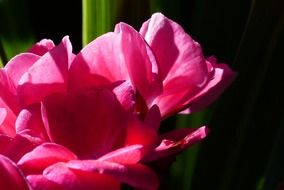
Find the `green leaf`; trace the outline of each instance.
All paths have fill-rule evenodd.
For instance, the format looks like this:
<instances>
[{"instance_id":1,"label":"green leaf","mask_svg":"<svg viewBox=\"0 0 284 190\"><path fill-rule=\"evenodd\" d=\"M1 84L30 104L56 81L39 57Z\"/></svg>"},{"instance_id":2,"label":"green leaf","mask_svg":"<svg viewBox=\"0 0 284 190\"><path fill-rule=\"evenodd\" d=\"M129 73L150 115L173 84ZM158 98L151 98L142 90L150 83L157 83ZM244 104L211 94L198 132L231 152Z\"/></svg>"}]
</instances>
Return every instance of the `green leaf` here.
<instances>
[{"instance_id":1,"label":"green leaf","mask_svg":"<svg viewBox=\"0 0 284 190\"><path fill-rule=\"evenodd\" d=\"M84 46L94 39L100 35L113 30L116 17L120 4L120 0L119 1L107 0L82 0L82 6L83 10L82 12L83 22L82 35L83 46Z\"/></svg>"}]
</instances>

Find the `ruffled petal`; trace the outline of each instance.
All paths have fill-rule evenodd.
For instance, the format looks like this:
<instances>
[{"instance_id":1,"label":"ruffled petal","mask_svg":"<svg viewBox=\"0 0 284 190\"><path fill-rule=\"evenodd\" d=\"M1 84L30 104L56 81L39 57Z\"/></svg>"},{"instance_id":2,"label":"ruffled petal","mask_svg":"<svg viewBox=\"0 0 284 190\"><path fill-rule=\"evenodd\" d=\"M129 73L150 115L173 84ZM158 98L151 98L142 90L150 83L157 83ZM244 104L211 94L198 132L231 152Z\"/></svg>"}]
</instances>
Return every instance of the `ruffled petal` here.
<instances>
[{"instance_id":1,"label":"ruffled petal","mask_svg":"<svg viewBox=\"0 0 284 190\"><path fill-rule=\"evenodd\" d=\"M163 94L152 104L157 104L160 108L163 116L168 115L176 111L184 101L192 97L206 85L208 78L208 71L205 58L204 58L199 44L192 39L183 29L180 25L169 19L160 13L152 14L152 17L142 25L140 32L150 46L156 57L159 68L159 76L163 79L164 89Z\"/></svg>"},{"instance_id":2,"label":"ruffled petal","mask_svg":"<svg viewBox=\"0 0 284 190\"><path fill-rule=\"evenodd\" d=\"M183 29L180 25L169 19L160 13L154 13L150 19L143 24L140 30L141 35L143 36L155 54L157 61L159 65L159 75L163 78L165 83L176 77L183 76L187 76L191 81L185 81L198 86L203 84L206 80L207 74L207 67L200 47L198 43L193 40Z\"/></svg>"},{"instance_id":3,"label":"ruffled petal","mask_svg":"<svg viewBox=\"0 0 284 190\"><path fill-rule=\"evenodd\" d=\"M68 66L70 64L72 57L72 47L68 37L65 37L60 44L45 54L35 63L29 69L21 78L17 89L18 95L23 105L27 105L38 102L44 97L48 95L53 93L62 92L66 91L66 85Z\"/></svg>"},{"instance_id":4,"label":"ruffled petal","mask_svg":"<svg viewBox=\"0 0 284 190\"><path fill-rule=\"evenodd\" d=\"M29 190L29 187L24 177L21 172L17 167L15 163L14 163L8 158L0 154L0 189L6 190L7 189L27 190Z\"/></svg>"},{"instance_id":5,"label":"ruffled petal","mask_svg":"<svg viewBox=\"0 0 284 190\"><path fill-rule=\"evenodd\" d=\"M66 162L75 159L77 159L77 156L69 150L62 146L57 144L51 143L45 143L43 144L38 146L30 152L26 154L18 161L17 165L23 170L25 174L35 174L40 173L47 167L55 163L60 162Z\"/></svg>"},{"instance_id":6,"label":"ruffled petal","mask_svg":"<svg viewBox=\"0 0 284 190\"><path fill-rule=\"evenodd\" d=\"M38 42L29 49L28 52L41 56L43 55L55 47L55 46L52 40L46 39L44 39L39 42Z\"/></svg>"},{"instance_id":7,"label":"ruffled petal","mask_svg":"<svg viewBox=\"0 0 284 190\"><path fill-rule=\"evenodd\" d=\"M94 89L71 94L70 93L62 94L54 94L44 99L42 105L42 111L44 123L49 137L51 141L62 145L74 152L80 158L95 158L100 156L122 145L127 123L126 113L112 92L106 89L98 90Z\"/></svg>"}]
</instances>

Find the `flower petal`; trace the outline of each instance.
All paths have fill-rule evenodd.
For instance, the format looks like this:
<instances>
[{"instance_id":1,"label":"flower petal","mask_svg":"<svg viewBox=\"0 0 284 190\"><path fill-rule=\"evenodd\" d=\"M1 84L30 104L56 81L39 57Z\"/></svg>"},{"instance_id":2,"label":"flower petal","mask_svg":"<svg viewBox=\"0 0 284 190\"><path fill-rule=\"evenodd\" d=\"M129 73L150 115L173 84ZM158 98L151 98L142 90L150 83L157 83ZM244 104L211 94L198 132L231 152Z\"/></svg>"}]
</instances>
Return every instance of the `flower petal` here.
<instances>
[{"instance_id":1,"label":"flower petal","mask_svg":"<svg viewBox=\"0 0 284 190\"><path fill-rule=\"evenodd\" d=\"M149 48L137 31L123 22L115 26L115 31L111 33L108 33L99 37L85 47L76 57L70 68L71 88L88 88L92 86L100 86L105 85L119 81L131 80L132 85L139 91L146 101L153 99L154 95L161 93L162 87L157 76L157 68L154 56Z\"/></svg>"},{"instance_id":2,"label":"flower petal","mask_svg":"<svg viewBox=\"0 0 284 190\"><path fill-rule=\"evenodd\" d=\"M75 160L68 162L66 165L70 168L74 170L84 171L88 173L96 173L105 174L111 176L120 181L128 184L134 187L143 189L148 190L154 190L158 188L158 179L155 173L149 168L143 165L139 164L130 164L122 165L115 163L103 161L89 160Z\"/></svg>"},{"instance_id":3,"label":"flower petal","mask_svg":"<svg viewBox=\"0 0 284 190\"><path fill-rule=\"evenodd\" d=\"M154 55L151 50L145 42L144 40L138 32L130 26L124 23L118 23L115 28L115 33L120 34L122 52L124 56L124 61L130 78L133 85L137 89L144 99L148 106L154 98L162 92L162 86L161 82L158 77L158 70L156 61Z\"/></svg>"},{"instance_id":4,"label":"flower petal","mask_svg":"<svg viewBox=\"0 0 284 190\"><path fill-rule=\"evenodd\" d=\"M24 135L28 135L34 138L39 138L39 140L43 141L47 141L48 139L43 123L41 115L41 111L40 104L34 104L30 106L29 106L26 108L21 110L16 120L15 126L17 135L18 134Z\"/></svg>"},{"instance_id":5,"label":"flower petal","mask_svg":"<svg viewBox=\"0 0 284 190\"><path fill-rule=\"evenodd\" d=\"M118 149L115 150L106 154L99 158L97 159L100 161L106 161L113 162L121 164L132 164L137 163L149 152L149 148L148 146L144 146L140 144L133 144L135 145L126 146L122 148Z\"/></svg>"},{"instance_id":6,"label":"flower petal","mask_svg":"<svg viewBox=\"0 0 284 190\"><path fill-rule=\"evenodd\" d=\"M81 170L73 169L69 168L66 163L57 163L45 169L43 174L44 178L53 183L67 190L79 190L77 189L91 190L95 189L96 190L119 190L120 188L120 182L111 176L102 174L98 172L86 172Z\"/></svg>"},{"instance_id":7,"label":"flower petal","mask_svg":"<svg viewBox=\"0 0 284 190\"><path fill-rule=\"evenodd\" d=\"M20 171L17 167L15 163L14 163L8 158L0 154L0 189L4 189L2 190L9 189L26 190L30 190L29 189L28 185L24 177Z\"/></svg>"},{"instance_id":8,"label":"flower petal","mask_svg":"<svg viewBox=\"0 0 284 190\"><path fill-rule=\"evenodd\" d=\"M201 127L197 129L189 128L184 128L173 131L170 132L165 134L160 137L160 144L151 152L143 160L143 162L148 162L158 160L162 158L164 158L171 155L174 155L189 147L205 138L207 135L209 131L207 127Z\"/></svg>"},{"instance_id":9,"label":"flower petal","mask_svg":"<svg viewBox=\"0 0 284 190\"><path fill-rule=\"evenodd\" d=\"M118 35L114 33L107 33L97 38L82 49L80 53L76 56L70 68L70 87L77 89L84 89L89 88L93 86L98 86L107 85L114 82L125 80L129 78L127 70L124 64L123 58L123 54L121 51L120 44L122 43Z\"/></svg>"},{"instance_id":10,"label":"flower petal","mask_svg":"<svg viewBox=\"0 0 284 190\"><path fill-rule=\"evenodd\" d=\"M193 40L183 29L180 25L169 19L160 13L154 13L150 19L143 24L140 30L141 35L143 36L155 54L157 61L159 65L159 74L166 82L178 76L188 76L193 83L194 84L199 85L203 84L206 79L207 71L207 67L200 47L198 43Z\"/></svg>"},{"instance_id":11,"label":"flower petal","mask_svg":"<svg viewBox=\"0 0 284 190\"><path fill-rule=\"evenodd\" d=\"M63 187L47 179L42 175L28 175L27 177L27 181L28 181L32 188L32 190L65 190L67 189Z\"/></svg>"},{"instance_id":12,"label":"flower petal","mask_svg":"<svg viewBox=\"0 0 284 190\"><path fill-rule=\"evenodd\" d=\"M8 145L12 140L12 138L6 135L0 134L0 154L4 154L3 153Z\"/></svg>"},{"instance_id":13,"label":"flower petal","mask_svg":"<svg viewBox=\"0 0 284 190\"><path fill-rule=\"evenodd\" d=\"M16 162L25 154L33 149L36 145L36 144L29 139L25 137L20 135L15 135L17 136L13 137L7 146L3 150L2 154L8 157L15 162Z\"/></svg>"},{"instance_id":14,"label":"flower petal","mask_svg":"<svg viewBox=\"0 0 284 190\"><path fill-rule=\"evenodd\" d=\"M128 81L124 81L119 85L114 88L113 91L116 96L118 100L126 111L128 111L132 112L134 108L135 104L135 94L134 90L131 85Z\"/></svg>"},{"instance_id":15,"label":"flower petal","mask_svg":"<svg viewBox=\"0 0 284 190\"><path fill-rule=\"evenodd\" d=\"M194 96L190 102L190 106L188 109L188 113L191 113L196 112L209 105L216 100L233 81L235 78L237 74L230 69L226 64L214 64L214 75L210 81L208 83L199 93ZM189 104L189 102L186 103Z\"/></svg>"},{"instance_id":16,"label":"flower petal","mask_svg":"<svg viewBox=\"0 0 284 190\"><path fill-rule=\"evenodd\" d=\"M68 37L65 37L60 44L45 54L35 63L29 69L21 78L17 89L18 95L23 105L27 105L38 102L44 97L52 93L61 92L66 91L66 85L68 66L70 64L72 57L72 49L71 44Z\"/></svg>"},{"instance_id":17,"label":"flower petal","mask_svg":"<svg viewBox=\"0 0 284 190\"><path fill-rule=\"evenodd\" d=\"M52 143L45 143L43 144L38 146L30 152L26 154L18 161L17 165L23 170L25 174L35 174L40 173L47 167L55 163L60 162L65 162L70 160L77 159L77 156L71 152L71 151L60 145Z\"/></svg>"},{"instance_id":18,"label":"flower petal","mask_svg":"<svg viewBox=\"0 0 284 190\"><path fill-rule=\"evenodd\" d=\"M15 130L13 125L14 125L15 120L15 116L9 109L3 108L0 107L0 134L4 134L8 135L12 137L15 135Z\"/></svg>"},{"instance_id":19,"label":"flower petal","mask_svg":"<svg viewBox=\"0 0 284 190\"><path fill-rule=\"evenodd\" d=\"M16 94L15 88L5 69L0 68L0 107L5 108L11 110L11 113L16 114L17 114L20 109L20 108Z\"/></svg>"},{"instance_id":20,"label":"flower petal","mask_svg":"<svg viewBox=\"0 0 284 190\"><path fill-rule=\"evenodd\" d=\"M192 39L183 29L180 25L169 19L160 13L152 14L152 17L142 25L140 32L152 49L156 57L159 68L159 75L163 80L164 87L163 96L162 96L152 104L157 104L160 108L163 116L176 111L176 107L180 107L182 103L181 99L190 98L200 90L206 83L208 79L208 71L205 58L204 58L199 44Z\"/></svg>"},{"instance_id":21,"label":"flower petal","mask_svg":"<svg viewBox=\"0 0 284 190\"><path fill-rule=\"evenodd\" d=\"M15 90L17 88L18 84L19 81L23 74L28 71L28 70L36 61L40 59L40 56L30 53L23 53L16 56L9 61L5 67L6 72L10 79L10 80L14 86Z\"/></svg>"},{"instance_id":22,"label":"flower petal","mask_svg":"<svg viewBox=\"0 0 284 190\"><path fill-rule=\"evenodd\" d=\"M160 125L161 117L159 110L159 109L155 104L148 112L146 116L145 117L144 121L139 118L139 116L133 115L129 121L127 131L127 133L125 143L127 145L137 144L148 145L154 143L157 139L157 131Z\"/></svg>"},{"instance_id":23,"label":"flower petal","mask_svg":"<svg viewBox=\"0 0 284 190\"><path fill-rule=\"evenodd\" d=\"M113 93L109 90L104 89L98 90L93 89L76 93L56 94L50 96L43 100L42 106L42 110L44 122L48 134L51 141L62 145L66 147L82 158L96 158L120 146L123 142L127 119L125 111L123 109Z\"/></svg>"},{"instance_id":24,"label":"flower petal","mask_svg":"<svg viewBox=\"0 0 284 190\"><path fill-rule=\"evenodd\" d=\"M38 42L29 49L28 52L41 56L43 55L55 47L55 46L52 40L46 39L44 39L39 42Z\"/></svg>"}]
</instances>

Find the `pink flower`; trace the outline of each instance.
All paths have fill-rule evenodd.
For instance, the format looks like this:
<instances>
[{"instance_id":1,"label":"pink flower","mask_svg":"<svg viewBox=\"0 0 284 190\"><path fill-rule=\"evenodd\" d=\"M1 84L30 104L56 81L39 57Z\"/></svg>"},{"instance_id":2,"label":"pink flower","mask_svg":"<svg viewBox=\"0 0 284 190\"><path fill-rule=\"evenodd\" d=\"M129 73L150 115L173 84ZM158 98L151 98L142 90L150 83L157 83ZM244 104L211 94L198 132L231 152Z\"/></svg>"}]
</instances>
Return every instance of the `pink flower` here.
<instances>
[{"instance_id":1,"label":"pink flower","mask_svg":"<svg viewBox=\"0 0 284 190\"><path fill-rule=\"evenodd\" d=\"M68 37L63 38L62 42L56 47L51 40L43 40L35 45L28 52L15 56L0 72L0 189L10 188L11 184L16 189L120 189L121 184L125 183L136 188L150 190L158 189L158 178L156 173L146 164L178 153L188 147L204 138L208 131L206 127L195 129L187 128L169 132L165 134L157 134L161 119L186 109L190 112L200 109L212 102L232 80L234 74L225 64L217 64L213 58L205 59L198 44L191 39L176 23L157 13L148 21L144 23L139 33L127 24L121 23L117 25L114 32L108 33L96 39L88 45L77 55L72 53L72 47Z\"/></svg>"}]
</instances>

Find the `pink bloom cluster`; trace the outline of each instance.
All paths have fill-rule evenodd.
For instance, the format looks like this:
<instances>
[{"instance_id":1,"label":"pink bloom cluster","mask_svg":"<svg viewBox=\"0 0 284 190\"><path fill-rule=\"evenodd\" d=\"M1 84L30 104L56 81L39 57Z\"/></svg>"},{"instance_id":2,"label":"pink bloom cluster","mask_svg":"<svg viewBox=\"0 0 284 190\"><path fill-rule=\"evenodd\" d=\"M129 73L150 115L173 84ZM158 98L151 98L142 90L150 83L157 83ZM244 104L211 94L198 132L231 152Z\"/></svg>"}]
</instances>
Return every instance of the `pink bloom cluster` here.
<instances>
[{"instance_id":1,"label":"pink bloom cluster","mask_svg":"<svg viewBox=\"0 0 284 190\"><path fill-rule=\"evenodd\" d=\"M217 64L215 58L204 58L200 45L191 38L178 24L157 12L147 21L143 24L139 32L124 23L117 24L114 31L100 36L85 47L76 55L72 53L72 47L68 37L64 37L61 43L57 46L50 40L43 40L34 45L28 52L17 55L0 71L0 189L37 190L50 189L54 190L71 189L84 189L113 190L120 189L122 182L137 189L154 190L158 188L159 182L157 174L149 167L148 163L176 154L204 138L208 132L206 127L195 129L186 128L162 134L158 133L160 122L167 117L182 111L189 113L200 110L216 99L233 80L235 74L226 64Z\"/></svg>"}]
</instances>

